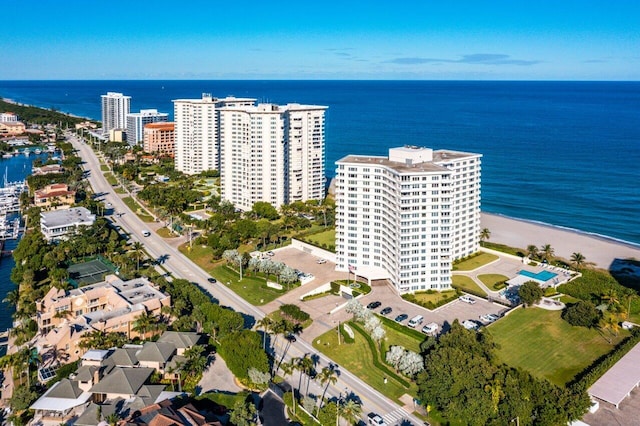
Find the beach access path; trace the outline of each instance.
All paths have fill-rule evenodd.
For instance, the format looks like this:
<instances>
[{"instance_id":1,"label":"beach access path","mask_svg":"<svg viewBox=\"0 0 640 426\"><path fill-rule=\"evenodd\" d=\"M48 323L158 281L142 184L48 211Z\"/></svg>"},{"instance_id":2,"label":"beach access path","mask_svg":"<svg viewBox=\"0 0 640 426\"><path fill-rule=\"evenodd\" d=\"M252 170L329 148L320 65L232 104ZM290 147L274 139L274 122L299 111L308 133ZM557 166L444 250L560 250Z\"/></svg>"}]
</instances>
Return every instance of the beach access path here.
<instances>
[{"instance_id":1,"label":"beach access path","mask_svg":"<svg viewBox=\"0 0 640 426\"><path fill-rule=\"evenodd\" d=\"M634 258L640 261L640 248L591 235L516 219L509 218L494 214L482 213L481 218L481 227L490 229L491 235L489 241L523 249L532 244L538 247L549 243L555 250L555 256L570 260L572 254L578 252L585 256L587 262L593 263L598 268L609 269L615 259L623 259Z\"/></svg>"}]
</instances>

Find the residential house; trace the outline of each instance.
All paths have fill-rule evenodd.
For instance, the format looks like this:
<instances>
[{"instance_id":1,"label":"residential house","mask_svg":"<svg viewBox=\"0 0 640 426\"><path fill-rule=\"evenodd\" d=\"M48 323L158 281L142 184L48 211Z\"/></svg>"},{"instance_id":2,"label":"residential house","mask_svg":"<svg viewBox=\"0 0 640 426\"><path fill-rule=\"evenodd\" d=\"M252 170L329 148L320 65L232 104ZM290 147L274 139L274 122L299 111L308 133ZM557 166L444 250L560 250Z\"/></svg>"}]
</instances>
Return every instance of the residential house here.
<instances>
[{"instance_id":1,"label":"residential house","mask_svg":"<svg viewBox=\"0 0 640 426\"><path fill-rule=\"evenodd\" d=\"M34 192L34 203L36 207L39 207L45 210L54 209L61 209L68 208L75 203L75 199L76 191L69 189L69 186L63 183L59 183L57 184L52 184L45 187Z\"/></svg>"},{"instance_id":2,"label":"residential house","mask_svg":"<svg viewBox=\"0 0 640 426\"><path fill-rule=\"evenodd\" d=\"M84 207L74 207L63 210L57 210L49 212L40 212L40 225L42 233L47 241L55 241L67 239L68 235L74 234L82 226L92 226L97 217Z\"/></svg>"}]
</instances>

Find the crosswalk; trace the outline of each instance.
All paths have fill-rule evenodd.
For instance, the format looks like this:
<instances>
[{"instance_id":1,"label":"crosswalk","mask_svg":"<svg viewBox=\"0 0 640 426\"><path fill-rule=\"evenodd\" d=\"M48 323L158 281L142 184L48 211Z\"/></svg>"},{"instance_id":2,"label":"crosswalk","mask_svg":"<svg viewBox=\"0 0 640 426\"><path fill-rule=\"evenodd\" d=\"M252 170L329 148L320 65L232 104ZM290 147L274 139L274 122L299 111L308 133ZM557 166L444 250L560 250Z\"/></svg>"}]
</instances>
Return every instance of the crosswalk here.
<instances>
[{"instance_id":1,"label":"crosswalk","mask_svg":"<svg viewBox=\"0 0 640 426\"><path fill-rule=\"evenodd\" d=\"M388 426L407 426L413 423L407 422L403 423L403 419L404 420L409 418L409 413L402 408L397 408L397 409L382 416L383 419Z\"/></svg>"}]
</instances>

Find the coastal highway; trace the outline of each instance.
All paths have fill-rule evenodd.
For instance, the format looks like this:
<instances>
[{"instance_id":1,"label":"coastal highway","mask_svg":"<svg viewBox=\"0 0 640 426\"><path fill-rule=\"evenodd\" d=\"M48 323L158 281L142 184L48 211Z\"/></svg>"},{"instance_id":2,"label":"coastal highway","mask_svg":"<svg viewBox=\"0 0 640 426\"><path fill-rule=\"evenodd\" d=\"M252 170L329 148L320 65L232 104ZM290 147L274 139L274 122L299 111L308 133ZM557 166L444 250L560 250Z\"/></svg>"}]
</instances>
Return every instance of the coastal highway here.
<instances>
[{"instance_id":1,"label":"coastal highway","mask_svg":"<svg viewBox=\"0 0 640 426\"><path fill-rule=\"evenodd\" d=\"M256 321L264 317L265 313L247 302L220 282L213 284L208 282L209 275L176 249L169 245L159 236L152 232L150 236L143 236L142 231L147 228L142 220L126 206L122 199L113 191L113 187L108 183L101 170L99 161L91 147L74 134L69 131L66 135L68 141L77 149L79 155L84 161L84 168L89 174L88 178L95 194L101 194L98 198L113 205L114 209L122 214L113 220L136 239L144 244L146 252L154 259L164 258L162 266L174 276L194 282L218 300L221 305L230 307L237 311L253 317ZM346 370L339 367L340 374L338 382L334 385L329 386L327 393L335 397L349 393L358 397L363 402L363 419L366 419L366 413L373 411L383 416L389 426L403 421L403 426L424 424L423 422L405 411L394 402L374 389ZM317 356L318 362L316 366L317 372L334 362L318 352L307 342L299 338L288 349L286 358L300 357L306 354ZM321 390L316 392L321 395Z\"/></svg>"}]
</instances>

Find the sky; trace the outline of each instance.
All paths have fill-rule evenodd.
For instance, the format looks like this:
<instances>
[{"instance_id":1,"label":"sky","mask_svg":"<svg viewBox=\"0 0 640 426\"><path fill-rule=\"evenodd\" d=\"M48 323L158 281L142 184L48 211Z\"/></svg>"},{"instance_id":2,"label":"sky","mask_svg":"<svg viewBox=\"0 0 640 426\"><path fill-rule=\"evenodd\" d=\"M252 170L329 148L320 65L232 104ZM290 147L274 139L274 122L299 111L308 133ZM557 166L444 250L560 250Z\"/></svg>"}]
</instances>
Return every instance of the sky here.
<instances>
[{"instance_id":1,"label":"sky","mask_svg":"<svg viewBox=\"0 0 640 426\"><path fill-rule=\"evenodd\" d=\"M301 79L540 80L640 80L640 0L569 0L413 1L286 0L256 1L184 0L180 1L96 0L15 0L2 2L3 22L0 26L0 80L93 79Z\"/></svg>"}]
</instances>

